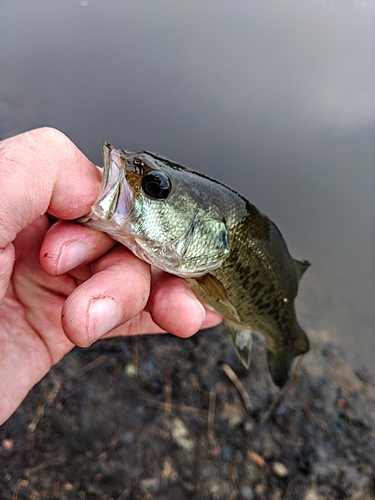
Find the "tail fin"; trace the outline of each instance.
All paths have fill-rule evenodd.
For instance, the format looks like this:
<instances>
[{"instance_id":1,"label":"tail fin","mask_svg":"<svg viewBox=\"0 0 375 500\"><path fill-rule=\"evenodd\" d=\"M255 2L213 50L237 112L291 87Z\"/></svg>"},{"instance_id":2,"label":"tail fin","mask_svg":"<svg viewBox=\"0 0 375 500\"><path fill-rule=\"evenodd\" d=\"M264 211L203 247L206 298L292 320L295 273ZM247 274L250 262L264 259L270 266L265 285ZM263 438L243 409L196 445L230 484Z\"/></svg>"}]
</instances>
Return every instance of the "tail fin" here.
<instances>
[{"instance_id":1,"label":"tail fin","mask_svg":"<svg viewBox=\"0 0 375 500\"><path fill-rule=\"evenodd\" d=\"M296 356L303 354L308 351L308 346L306 348L287 346L279 349L275 351L268 350L267 355L268 367L272 378L275 384L281 389L286 383L289 377L290 368L293 360Z\"/></svg>"}]
</instances>

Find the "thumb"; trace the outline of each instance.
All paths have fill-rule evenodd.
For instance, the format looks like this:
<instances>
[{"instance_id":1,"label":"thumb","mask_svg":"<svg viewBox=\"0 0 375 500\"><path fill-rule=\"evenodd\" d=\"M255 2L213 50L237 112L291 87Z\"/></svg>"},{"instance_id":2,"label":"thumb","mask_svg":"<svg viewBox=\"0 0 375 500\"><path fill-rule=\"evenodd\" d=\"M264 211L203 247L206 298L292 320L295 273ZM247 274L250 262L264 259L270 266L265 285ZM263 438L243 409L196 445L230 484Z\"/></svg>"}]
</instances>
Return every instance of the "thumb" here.
<instances>
[{"instance_id":1,"label":"thumb","mask_svg":"<svg viewBox=\"0 0 375 500\"><path fill-rule=\"evenodd\" d=\"M15 257L15 250L13 244L9 243L4 249L0 249L0 304L5 296L7 291L11 275L13 270Z\"/></svg>"},{"instance_id":2,"label":"thumb","mask_svg":"<svg viewBox=\"0 0 375 500\"><path fill-rule=\"evenodd\" d=\"M56 217L63 219L72 219L88 213L97 196L100 185L100 174L94 166L73 143L63 134L57 130L50 128L41 128L4 140L0 144L0 248L5 247L9 242L13 241L18 233L39 216L47 212Z\"/></svg>"}]
</instances>

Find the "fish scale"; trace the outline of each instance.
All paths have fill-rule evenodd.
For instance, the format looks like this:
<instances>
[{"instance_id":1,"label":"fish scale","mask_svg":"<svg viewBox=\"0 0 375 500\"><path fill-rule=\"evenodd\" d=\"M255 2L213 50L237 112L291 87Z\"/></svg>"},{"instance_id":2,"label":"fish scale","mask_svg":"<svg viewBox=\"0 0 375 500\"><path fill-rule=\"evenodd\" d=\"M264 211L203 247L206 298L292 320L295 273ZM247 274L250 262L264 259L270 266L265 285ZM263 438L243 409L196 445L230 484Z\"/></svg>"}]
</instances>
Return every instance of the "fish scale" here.
<instances>
[{"instance_id":1,"label":"fish scale","mask_svg":"<svg viewBox=\"0 0 375 500\"><path fill-rule=\"evenodd\" d=\"M90 213L78 221L106 233L125 245L138 257L158 268L186 279L198 297L204 304L220 313L239 357L245 366L249 366L253 329L266 336L268 365L273 380L280 388L286 383L294 357L308 352L309 343L305 333L297 321L294 305L300 278L310 264L306 261L296 261L290 255L283 237L274 223L247 200L231 188L198 172L186 168L159 155L143 151L136 152L116 149L109 142L103 145L104 168L101 191Z\"/></svg>"}]
</instances>

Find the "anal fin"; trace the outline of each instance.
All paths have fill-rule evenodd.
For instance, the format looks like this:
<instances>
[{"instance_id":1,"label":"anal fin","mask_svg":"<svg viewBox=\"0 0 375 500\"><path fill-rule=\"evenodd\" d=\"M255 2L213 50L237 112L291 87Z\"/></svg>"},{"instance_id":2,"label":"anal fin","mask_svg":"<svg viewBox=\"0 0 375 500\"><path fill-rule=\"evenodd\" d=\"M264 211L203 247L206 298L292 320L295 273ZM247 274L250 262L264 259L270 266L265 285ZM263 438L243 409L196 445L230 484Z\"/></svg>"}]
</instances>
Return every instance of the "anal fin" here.
<instances>
[{"instance_id":1,"label":"anal fin","mask_svg":"<svg viewBox=\"0 0 375 500\"><path fill-rule=\"evenodd\" d=\"M237 354L243 365L247 368L249 367L252 342L252 330L244 329L240 327L228 322L224 322L225 326L230 337L234 345Z\"/></svg>"}]
</instances>

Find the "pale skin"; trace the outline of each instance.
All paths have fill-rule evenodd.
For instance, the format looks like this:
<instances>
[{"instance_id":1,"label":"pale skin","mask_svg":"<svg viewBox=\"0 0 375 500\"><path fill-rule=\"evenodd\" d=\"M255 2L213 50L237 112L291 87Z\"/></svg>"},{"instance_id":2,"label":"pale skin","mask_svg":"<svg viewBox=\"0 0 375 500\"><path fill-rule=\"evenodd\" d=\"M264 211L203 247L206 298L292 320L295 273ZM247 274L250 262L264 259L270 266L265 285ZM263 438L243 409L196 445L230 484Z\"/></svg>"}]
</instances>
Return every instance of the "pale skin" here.
<instances>
[{"instance_id":1,"label":"pale skin","mask_svg":"<svg viewBox=\"0 0 375 500\"><path fill-rule=\"evenodd\" d=\"M191 292L185 280L155 270L151 273L150 266L136 258L131 252L102 233L69 221L87 214L95 201L100 187L100 175L97 169L65 135L51 128L33 130L0 142L0 424L7 420L18 407L33 386L76 345L86 347L103 337L170 332L180 337L189 337L200 329L216 325L222 320L216 313L204 308Z\"/></svg>"}]
</instances>

